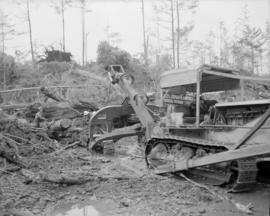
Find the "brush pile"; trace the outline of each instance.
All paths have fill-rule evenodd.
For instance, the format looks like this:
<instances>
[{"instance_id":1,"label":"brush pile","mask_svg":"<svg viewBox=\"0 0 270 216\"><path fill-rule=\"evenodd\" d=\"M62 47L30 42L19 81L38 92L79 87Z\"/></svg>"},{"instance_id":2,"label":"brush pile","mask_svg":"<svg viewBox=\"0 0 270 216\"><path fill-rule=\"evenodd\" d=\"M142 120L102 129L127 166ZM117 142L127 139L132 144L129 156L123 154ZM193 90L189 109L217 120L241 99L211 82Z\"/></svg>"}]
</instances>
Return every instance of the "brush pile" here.
<instances>
[{"instance_id":1,"label":"brush pile","mask_svg":"<svg viewBox=\"0 0 270 216\"><path fill-rule=\"evenodd\" d=\"M45 99L43 103L34 103L22 108L19 108L15 106L10 106L0 109L0 164L2 168L0 174L13 172L23 170L25 171L21 173L29 178L26 173L30 173L24 170L31 168L34 165L29 158L34 155L36 156L40 154L52 154L57 155L57 153L71 147L78 146L86 147L86 144L88 136L88 123L92 112L97 110L99 108L94 103L86 101L81 101L75 104L68 101L46 88L43 87L39 90ZM70 182L66 179L60 179L61 182ZM52 180L50 176L51 181L57 181L57 179ZM47 181L50 177L46 177Z\"/></svg>"}]
</instances>

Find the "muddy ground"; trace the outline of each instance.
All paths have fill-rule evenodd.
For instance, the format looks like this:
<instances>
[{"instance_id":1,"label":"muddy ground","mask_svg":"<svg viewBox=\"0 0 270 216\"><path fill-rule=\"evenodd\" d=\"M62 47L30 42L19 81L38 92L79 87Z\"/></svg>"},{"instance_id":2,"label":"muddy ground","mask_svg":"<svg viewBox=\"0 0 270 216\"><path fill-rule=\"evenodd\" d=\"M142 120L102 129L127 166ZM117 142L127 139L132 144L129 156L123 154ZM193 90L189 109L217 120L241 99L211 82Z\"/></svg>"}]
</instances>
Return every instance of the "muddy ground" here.
<instances>
[{"instance_id":1,"label":"muddy ground","mask_svg":"<svg viewBox=\"0 0 270 216\"><path fill-rule=\"evenodd\" d=\"M150 173L146 168L144 163L143 152L132 138L128 138L119 142L116 146L114 156L96 154L92 154L82 147L77 146L72 149L68 149L58 154L47 153L31 156L32 165L30 171L34 173L39 173L56 175L72 175L77 178L81 177L85 180L80 184L71 185L54 183L43 181L30 181L23 175L21 171L11 172L0 172L0 216L6 215L27 216L33 215L50 216L67 216L72 215L76 216L99 215L162 215L170 216L177 215L197 216L202 215L217 215L224 216L249 215L234 205L238 203L243 205L254 204L251 215L260 215L265 216L269 215L270 195L270 186L259 183L253 192L238 194L231 194L226 192L226 190L218 187L207 186L218 195L216 195L187 181L184 179L172 176L157 176ZM66 213L69 208L69 211L74 203L96 203L96 208L99 211L92 214L84 211L84 214ZM225 199L220 199L220 195Z\"/></svg>"}]
</instances>

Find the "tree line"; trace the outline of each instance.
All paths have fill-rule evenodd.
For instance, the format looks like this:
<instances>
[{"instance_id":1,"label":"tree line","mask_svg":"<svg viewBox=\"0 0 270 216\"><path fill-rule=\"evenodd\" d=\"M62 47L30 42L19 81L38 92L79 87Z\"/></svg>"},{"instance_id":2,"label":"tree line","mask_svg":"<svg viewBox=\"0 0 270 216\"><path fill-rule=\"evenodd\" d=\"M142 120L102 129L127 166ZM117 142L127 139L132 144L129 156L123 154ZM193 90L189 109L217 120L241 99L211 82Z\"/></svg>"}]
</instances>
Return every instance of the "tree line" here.
<instances>
[{"instance_id":1,"label":"tree line","mask_svg":"<svg viewBox=\"0 0 270 216\"><path fill-rule=\"evenodd\" d=\"M0 32L2 47L2 53L5 53L6 47L6 41L12 39L16 36L23 34L27 34L29 38L29 48L32 62L35 63L37 59L36 58L36 54L34 46L33 38L32 15L32 9L33 11L32 4L35 2L32 0L25 0L21 1L17 0L13 0L14 6L16 5L20 7L23 15L22 20L27 23L27 32L17 32L14 24L12 24L11 17L2 9L0 9ZM62 28L61 37L61 45L62 51L66 52L66 22L65 16L66 12L69 7L75 7L79 9L81 14L82 33L82 62L84 65L85 59L85 42L86 38L85 27L86 23L85 22L85 14L89 11L87 7L87 0L51 0L49 3L51 7L55 10L61 20L61 30Z\"/></svg>"},{"instance_id":2,"label":"tree line","mask_svg":"<svg viewBox=\"0 0 270 216\"><path fill-rule=\"evenodd\" d=\"M188 37L195 27L193 20L187 23L181 22L181 18L188 13L196 13L200 1L196 0L165 0L167 1L158 2L153 6L156 13L156 18L154 21L157 27L155 31L149 31L147 35L151 35L148 46L148 53L152 53L152 57L147 54L148 58L158 60L161 54L169 56L171 68L193 67L202 64L212 64L223 67L230 67L253 74L266 74L270 68L270 23L265 21L265 28L256 27L251 24L249 11L246 4L242 10L237 20L235 20L236 25L234 31L228 29L224 21L220 21L214 30L210 30L205 40L192 40ZM157 46L151 48L151 41L157 41ZM161 36L161 29L168 34Z\"/></svg>"},{"instance_id":3,"label":"tree line","mask_svg":"<svg viewBox=\"0 0 270 216\"><path fill-rule=\"evenodd\" d=\"M263 74L270 68L270 51L269 47L270 43L270 24L266 22L264 29L251 25L248 7L243 8L242 13L236 21L236 27L234 32L228 29L224 22L221 20L215 30L210 32L205 40L191 40L189 36L195 28L193 20L184 23L182 18L188 14L194 14L198 8L200 0L168 0L153 2L153 10L155 14L155 18L150 20L146 20L145 0L138 0L138 4L141 8L141 22L137 24L142 26L142 53L137 56L132 55L124 50L122 50L117 46L120 40L120 33L111 31L108 25L105 31L108 40L100 42L97 52L98 54L96 62L101 65L112 63L117 64L122 64L129 72L138 73L138 78L150 82L158 82L159 74L165 70L177 68L190 67L202 64L212 64L224 67L232 67L248 73ZM1 71L0 80L4 89L14 73L14 59L10 56L6 55L6 42L21 34L27 34L29 43L29 52L34 71L38 58L33 40L32 11L33 0L27 0L21 1L13 0L23 10L24 20L27 25L27 32L18 32L10 20L10 16L6 14L4 10L0 10L0 30L1 44L0 69ZM81 47L82 57L81 62L84 66L87 62L87 34L85 29L86 23L85 17L86 13L90 12L87 0L51 0L51 6L59 16L61 27L61 50L66 53L66 12L71 7L77 7L81 14ZM24 54L16 50L18 57ZM149 26L156 26L152 30Z\"/></svg>"}]
</instances>

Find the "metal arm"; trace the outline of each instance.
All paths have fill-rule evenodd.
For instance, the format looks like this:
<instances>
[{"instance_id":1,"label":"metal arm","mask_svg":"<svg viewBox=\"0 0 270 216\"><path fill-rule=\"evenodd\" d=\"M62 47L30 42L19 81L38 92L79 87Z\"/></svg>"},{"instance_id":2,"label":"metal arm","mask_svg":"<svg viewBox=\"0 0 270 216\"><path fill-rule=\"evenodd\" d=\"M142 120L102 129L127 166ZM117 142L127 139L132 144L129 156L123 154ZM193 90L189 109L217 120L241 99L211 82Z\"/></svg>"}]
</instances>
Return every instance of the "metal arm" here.
<instances>
[{"instance_id":1,"label":"metal arm","mask_svg":"<svg viewBox=\"0 0 270 216\"><path fill-rule=\"evenodd\" d=\"M146 96L141 94L135 89L133 85L134 81L134 78L130 75L126 73L121 65L112 65L108 67L109 76L113 84L118 84L121 88L129 97L129 101L141 123L146 129L146 139L150 138L151 129L152 129L154 123L154 119L153 118L150 114L145 104L145 102Z\"/></svg>"}]
</instances>

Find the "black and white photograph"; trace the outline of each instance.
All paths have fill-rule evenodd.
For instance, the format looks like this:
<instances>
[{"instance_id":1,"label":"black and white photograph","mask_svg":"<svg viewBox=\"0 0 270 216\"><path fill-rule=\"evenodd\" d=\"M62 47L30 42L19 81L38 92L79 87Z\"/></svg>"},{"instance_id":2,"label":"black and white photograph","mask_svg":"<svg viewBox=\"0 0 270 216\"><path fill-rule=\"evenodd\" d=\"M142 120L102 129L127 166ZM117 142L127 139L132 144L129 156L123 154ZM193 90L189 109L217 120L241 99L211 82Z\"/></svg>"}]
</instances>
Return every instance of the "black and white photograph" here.
<instances>
[{"instance_id":1,"label":"black and white photograph","mask_svg":"<svg viewBox=\"0 0 270 216\"><path fill-rule=\"evenodd\" d=\"M270 216L270 0L0 0L0 216Z\"/></svg>"}]
</instances>

